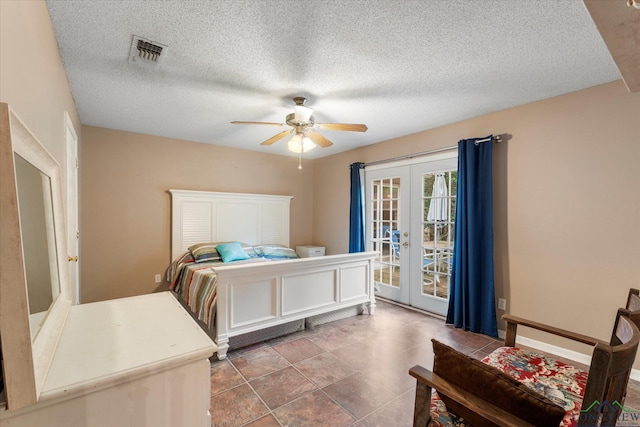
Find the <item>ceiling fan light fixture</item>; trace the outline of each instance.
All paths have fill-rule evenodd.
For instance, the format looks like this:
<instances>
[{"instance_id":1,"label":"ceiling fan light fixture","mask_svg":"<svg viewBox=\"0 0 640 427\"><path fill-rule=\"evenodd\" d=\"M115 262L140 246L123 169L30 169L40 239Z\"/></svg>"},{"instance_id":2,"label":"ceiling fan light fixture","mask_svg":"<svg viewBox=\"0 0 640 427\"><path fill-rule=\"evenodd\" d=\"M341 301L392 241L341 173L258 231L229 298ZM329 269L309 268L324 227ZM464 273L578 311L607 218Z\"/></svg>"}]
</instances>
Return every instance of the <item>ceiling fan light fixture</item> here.
<instances>
[{"instance_id":1,"label":"ceiling fan light fixture","mask_svg":"<svg viewBox=\"0 0 640 427\"><path fill-rule=\"evenodd\" d=\"M307 152L311 150L316 146L314 142L308 137L301 134L297 134L289 140L288 145L288 149L293 152L298 153Z\"/></svg>"},{"instance_id":2,"label":"ceiling fan light fixture","mask_svg":"<svg viewBox=\"0 0 640 427\"><path fill-rule=\"evenodd\" d=\"M298 122L303 122L305 123L310 121L311 116L314 110L310 108L303 105L297 105L293 108L295 108L295 120Z\"/></svg>"}]
</instances>

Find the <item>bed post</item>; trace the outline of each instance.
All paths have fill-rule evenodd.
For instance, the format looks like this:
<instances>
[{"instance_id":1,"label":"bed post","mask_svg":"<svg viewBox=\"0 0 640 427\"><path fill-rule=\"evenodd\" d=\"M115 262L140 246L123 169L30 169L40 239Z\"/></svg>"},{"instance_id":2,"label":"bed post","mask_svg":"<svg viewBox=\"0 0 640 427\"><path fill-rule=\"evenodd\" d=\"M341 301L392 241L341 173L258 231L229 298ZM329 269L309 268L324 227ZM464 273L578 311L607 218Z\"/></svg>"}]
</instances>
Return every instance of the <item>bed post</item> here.
<instances>
[{"instance_id":1,"label":"bed post","mask_svg":"<svg viewBox=\"0 0 640 427\"><path fill-rule=\"evenodd\" d=\"M215 324L216 326L216 336L217 338L216 343L218 348L217 353L219 361L226 358L227 351L229 347L228 327L227 320L228 322L228 312L227 314L228 303L227 286L221 283L220 278L218 278L216 312Z\"/></svg>"},{"instance_id":2,"label":"bed post","mask_svg":"<svg viewBox=\"0 0 640 427\"><path fill-rule=\"evenodd\" d=\"M220 360L224 360L227 356L227 351L229 347L228 342L228 338L227 334L222 335L224 336L218 336L218 341L217 345L218 349L217 351L218 359Z\"/></svg>"}]
</instances>

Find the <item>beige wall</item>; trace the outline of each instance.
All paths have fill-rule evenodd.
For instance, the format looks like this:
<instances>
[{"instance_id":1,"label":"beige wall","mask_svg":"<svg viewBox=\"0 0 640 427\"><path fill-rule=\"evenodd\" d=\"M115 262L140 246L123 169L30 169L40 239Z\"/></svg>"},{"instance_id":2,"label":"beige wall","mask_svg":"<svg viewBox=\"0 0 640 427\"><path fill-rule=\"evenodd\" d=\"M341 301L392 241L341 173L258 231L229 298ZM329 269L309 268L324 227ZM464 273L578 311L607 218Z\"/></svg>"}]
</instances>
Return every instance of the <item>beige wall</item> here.
<instances>
[{"instance_id":1,"label":"beige wall","mask_svg":"<svg viewBox=\"0 0 640 427\"><path fill-rule=\"evenodd\" d=\"M508 132L512 139L495 146L494 163L496 294L508 300L508 312L604 338L610 333L615 309L623 303L629 286L640 286L640 181L637 172L640 155L640 128L635 120L640 107L640 96L627 93L622 82L615 82L309 162L301 174L296 170L296 159L91 127L83 127L82 210L83 250L82 285L84 302L149 292L156 288L152 275L165 271L169 255L169 196L164 192L169 188L285 194L295 195L292 205L292 245L313 242L327 247L327 253L346 252L348 247L349 164L354 161L371 161L453 145L461 138Z\"/></svg>"},{"instance_id":2,"label":"beige wall","mask_svg":"<svg viewBox=\"0 0 640 427\"><path fill-rule=\"evenodd\" d=\"M510 133L513 139L496 146L494 155L496 296L508 298L508 312L607 339L615 308L623 303L628 286L640 286L640 179L637 172L640 159L640 95L627 93L620 81L488 115L310 162L300 174L295 159L90 127L82 128L81 148L84 164L81 171L82 301L93 301L154 291L153 275L164 271L169 261L169 188L292 194L292 245L311 242L326 245L329 253L345 252L348 246L348 164L354 161L370 161L452 145L459 139L495 133ZM80 136L80 124L44 1L0 1L0 102L7 102L62 165L63 177L66 166L63 115L67 110ZM368 123L372 128L385 123Z\"/></svg>"},{"instance_id":3,"label":"beige wall","mask_svg":"<svg viewBox=\"0 0 640 427\"><path fill-rule=\"evenodd\" d=\"M94 127L84 126L83 131L81 179L82 183L81 202L82 263L81 268L81 301L88 302L153 292L158 286L154 281L154 274L164 273L170 262L170 196L166 191L170 189L178 189L289 195L294 196L291 205L291 246L312 242L313 204L313 162L305 162L301 171L297 169L297 158L281 156Z\"/></svg>"},{"instance_id":4,"label":"beige wall","mask_svg":"<svg viewBox=\"0 0 640 427\"><path fill-rule=\"evenodd\" d=\"M497 297L508 298L507 312L607 339L611 331L615 310L625 303L628 287L640 287L640 94L629 94L621 81L607 84L484 116L317 160L315 164L315 200L314 242L326 245L329 253L343 252L348 248L349 178L346 168L353 161L367 162L454 145L459 139L504 133L512 135L510 141L495 145L494 154L494 223L496 286Z\"/></svg>"},{"instance_id":5,"label":"beige wall","mask_svg":"<svg viewBox=\"0 0 640 427\"><path fill-rule=\"evenodd\" d=\"M64 112L67 110L80 139L80 122L60 54L45 1L0 1L0 101L8 104L61 165L63 179L65 178L66 158L66 146L64 130Z\"/></svg>"},{"instance_id":6,"label":"beige wall","mask_svg":"<svg viewBox=\"0 0 640 427\"><path fill-rule=\"evenodd\" d=\"M37 138L53 156L61 167L62 186L63 196L66 197L66 168L65 111L67 111L80 139L80 122L60 54L45 1L0 1L0 102L7 103ZM65 240L67 236L57 236ZM34 296L30 292L30 299Z\"/></svg>"}]
</instances>

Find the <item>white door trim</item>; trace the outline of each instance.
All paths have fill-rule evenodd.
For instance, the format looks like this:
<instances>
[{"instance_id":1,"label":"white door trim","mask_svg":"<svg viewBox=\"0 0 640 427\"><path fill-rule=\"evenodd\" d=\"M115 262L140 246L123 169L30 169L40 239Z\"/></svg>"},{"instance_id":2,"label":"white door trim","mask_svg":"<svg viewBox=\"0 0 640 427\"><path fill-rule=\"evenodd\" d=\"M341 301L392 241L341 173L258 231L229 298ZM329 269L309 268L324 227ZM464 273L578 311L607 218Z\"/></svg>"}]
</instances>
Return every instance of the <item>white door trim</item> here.
<instances>
[{"instance_id":1,"label":"white door trim","mask_svg":"<svg viewBox=\"0 0 640 427\"><path fill-rule=\"evenodd\" d=\"M67 155L66 186L67 242L67 249L69 258L77 260L68 262L69 270L69 278L71 286L72 296L72 304L80 304L80 291L79 260L78 256L79 252L78 199L78 172L79 168L78 155L78 141L77 134L67 111L64 111L64 121L66 148Z\"/></svg>"}]
</instances>

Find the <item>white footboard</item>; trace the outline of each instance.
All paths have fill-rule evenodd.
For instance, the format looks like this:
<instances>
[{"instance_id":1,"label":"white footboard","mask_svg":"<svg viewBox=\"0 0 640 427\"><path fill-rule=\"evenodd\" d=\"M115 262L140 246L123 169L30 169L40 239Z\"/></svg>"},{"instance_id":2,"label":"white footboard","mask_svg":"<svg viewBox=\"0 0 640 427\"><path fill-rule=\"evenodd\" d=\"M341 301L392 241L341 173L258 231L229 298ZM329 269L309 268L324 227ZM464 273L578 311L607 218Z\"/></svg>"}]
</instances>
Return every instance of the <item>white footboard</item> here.
<instances>
[{"instance_id":1,"label":"white footboard","mask_svg":"<svg viewBox=\"0 0 640 427\"><path fill-rule=\"evenodd\" d=\"M373 314L375 306L373 283L373 260L377 256L377 252L364 252L360 253L346 254L255 264L231 265L216 268L217 278L217 293L216 333L218 349L218 356L221 360L226 357L229 338L235 336L296 320L360 304L367 304L369 314Z\"/></svg>"}]
</instances>

